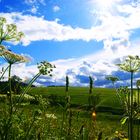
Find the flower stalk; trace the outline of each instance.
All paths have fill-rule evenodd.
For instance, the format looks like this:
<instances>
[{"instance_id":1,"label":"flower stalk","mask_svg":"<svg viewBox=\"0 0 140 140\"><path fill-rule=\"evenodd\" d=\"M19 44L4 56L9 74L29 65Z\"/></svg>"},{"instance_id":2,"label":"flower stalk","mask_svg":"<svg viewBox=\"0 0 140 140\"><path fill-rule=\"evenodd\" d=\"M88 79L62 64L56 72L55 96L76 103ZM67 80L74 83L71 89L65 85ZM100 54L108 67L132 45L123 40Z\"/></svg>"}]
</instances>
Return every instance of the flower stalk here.
<instances>
[{"instance_id":1,"label":"flower stalk","mask_svg":"<svg viewBox=\"0 0 140 140\"><path fill-rule=\"evenodd\" d=\"M140 70L140 60L139 56L131 56L129 55L124 61L123 63L119 64L117 64L121 70L123 70L130 73L130 93L128 95L128 114L129 118L128 133L129 140L133 140L134 139L133 126L133 112L134 114L133 107L133 79L134 73L139 72Z\"/></svg>"}]
</instances>

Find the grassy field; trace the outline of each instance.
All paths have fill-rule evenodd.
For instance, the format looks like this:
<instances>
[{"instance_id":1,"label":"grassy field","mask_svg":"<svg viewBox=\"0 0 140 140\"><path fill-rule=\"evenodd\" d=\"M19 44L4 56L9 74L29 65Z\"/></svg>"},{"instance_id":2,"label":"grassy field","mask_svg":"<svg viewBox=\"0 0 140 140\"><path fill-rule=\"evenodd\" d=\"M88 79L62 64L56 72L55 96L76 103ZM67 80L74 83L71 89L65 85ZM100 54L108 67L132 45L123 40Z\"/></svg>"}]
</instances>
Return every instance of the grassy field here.
<instances>
[{"instance_id":1,"label":"grassy field","mask_svg":"<svg viewBox=\"0 0 140 140\"><path fill-rule=\"evenodd\" d=\"M80 134L81 136L80 131L83 125L86 129L85 130L87 131L89 136L94 140L98 135L101 131L103 134L103 139L108 138L106 137L111 138L108 140L117 135L114 133L119 132L126 135L127 135L127 126L122 126L120 122L120 121L122 117L122 113L119 112L122 108L118 99L116 95L115 90L111 89L101 88L94 88L92 94L100 98L96 104L96 112L97 110L96 123L92 118L92 110L88 108L88 103L89 91L88 87L70 87L69 90L69 94L71 97L71 108L72 114L70 118L63 118L63 115L68 112L60 105L60 104L65 102L66 98L65 87L34 87L27 93L31 95L33 95L29 98L24 100L19 107L19 112L24 112L24 113L22 117L28 122L33 115L36 111L36 109L38 113L40 110L42 115L38 116L39 120L36 121L38 121L37 126L33 126L34 129L30 131L31 135L33 133L38 133L35 128L38 127L41 129L44 136L46 138L54 137L55 138L61 136L61 137L65 136L69 125L69 123L67 122L71 121L71 134L70 134L72 139L79 140ZM32 99L31 97L40 97L37 95L42 95L43 99L39 100L39 104L37 99L31 103ZM52 118L45 118L46 114L54 114L54 116L58 119L53 120ZM3 116L4 108L5 108L4 103L1 103L1 110L0 108L1 113L1 117ZM44 99L49 101L50 102L51 100L52 104L50 105L45 105ZM64 122L63 127L62 124L63 120ZM27 125L25 120L25 126Z\"/></svg>"},{"instance_id":2,"label":"grassy field","mask_svg":"<svg viewBox=\"0 0 140 140\"><path fill-rule=\"evenodd\" d=\"M92 95L96 95L99 96L100 100L97 105L98 106L102 106L116 108L121 108L120 102L119 101L116 95L116 93L114 89L100 88L94 88L93 91ZM89 92L89 88L87 87L70 87L69 90L69 94L71 97L71 104L80 105L87 105L88 103ZM50 97L48 96L52 95L59 97L58 96L63 98L64 97L66 93L65 92L65 87L38 87L36 88L32 88L29 93L29 94L34 95L42 95L44 97Z\"/></svg>"},{"instance_id":3,"label":"grassy field","mask_svg":"<svg viewBox=\"0 0 140 140\"><path fill-rule=\"evenodd\" d=\"M110 136L110 137L114 135L116 131L121 131L119 132L126 130L126 125L125 127L121 125L120 121L122 117L122 115L120 115L120 111L122 108L118 99L116 95L116 93L114 89L100 88L94 88L93 91L93 95L97 95L100 98L97 104L96 103L97 117L96 127L97 133L102 132L103 132L104 138L108 136ZM71 97L71 103L74 116L78 116L76 115L79 114L80 121L78 123L77 121L73 119L73 125L76 125L77 129L78 130L79 130L81 125L88 122L91 122L91 114L92 112L86 109L86 107L83 110L82 106L87 106L88 106L89 88L87 87L69 87L69 94ZM65 91L65 87L35 87L30 90L29 94L34 96L35 95L41 95L45 98L55 97L54 98L54 99L57 103L58 99L57 101L58 98L66 100L65 99L65 95L66 95ZM49 113L57 114L59 116L62 112L61 108L59 108L59 105L55 104L57 105L48 109Z\"/></svg>"}]
</instances>

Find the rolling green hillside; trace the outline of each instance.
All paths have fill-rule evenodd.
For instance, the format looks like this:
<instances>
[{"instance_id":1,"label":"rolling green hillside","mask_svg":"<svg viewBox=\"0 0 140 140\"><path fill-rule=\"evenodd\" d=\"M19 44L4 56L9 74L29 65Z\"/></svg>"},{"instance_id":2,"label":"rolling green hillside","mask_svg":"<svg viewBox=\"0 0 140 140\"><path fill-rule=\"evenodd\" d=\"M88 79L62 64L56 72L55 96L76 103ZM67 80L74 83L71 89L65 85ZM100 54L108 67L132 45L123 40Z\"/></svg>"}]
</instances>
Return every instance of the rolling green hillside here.
<instances>
[{"instance_id":1,"label":"rolling green hillside","mask_svg":"<svg viewBox=\"0 0 140 140\"><path fill-rule=\"evenodd\" d=\"M99 95L100 100L97 106L103 106L115 108L121 108L119 101L117 97L114 89L98 88L94 88L93 90L93 94L91 95ZM69 94L71 97L71 103L73 104L80 105L84 105L88 104L89 90L89 88L87 87L70 87L69 90ZM44 97L48 97L52 96L57 97L64 98L65 94L65 87L35 87L34 89L33 87L29 93L29 94L34 95L42 95Z\"/></svg>"}]
</instances>

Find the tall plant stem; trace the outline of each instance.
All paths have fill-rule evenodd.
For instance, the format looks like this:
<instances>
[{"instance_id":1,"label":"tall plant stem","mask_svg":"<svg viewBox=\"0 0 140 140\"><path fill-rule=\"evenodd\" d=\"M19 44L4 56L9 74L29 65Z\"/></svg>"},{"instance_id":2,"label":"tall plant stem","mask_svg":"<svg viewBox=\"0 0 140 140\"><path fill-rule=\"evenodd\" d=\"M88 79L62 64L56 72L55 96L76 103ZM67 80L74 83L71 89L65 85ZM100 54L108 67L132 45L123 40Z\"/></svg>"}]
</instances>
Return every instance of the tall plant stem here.
<instances>
[{"instance_id":1,"label":"tall plant stem","mask_svg":"<svg viewBox=\"0 0 140 140\"><path fill-rule=\"evenodd\" d=\"M130 117L129 122L130 120L129 124L130 122L129 128L130 130L129 135L130 133L129 139L132 140L133 140L133 72L131 72L131 84L130 97L130 114L129 119Z\"/></svg>"},{"instance_id":2,"label":"tall plant stem","mask_svg":"<svg viewBox=\"0 0 140 140\"><path fill-rule=\"evenodd\" d=\"M10 62L9 67L8 75L9 87L9 94L10 100L9 98L10 104L10 115L12 115L13 111L13 107L12 103L13 105L12 100L12 95L11 82L11 68L12 64Z\"/></svg>"},{"instance_id":3,"label":"tall plant stem","mask_svg":"<svg viewBox=\"0 0 140 140\"><path fill-rule=\"evenodd\" d=\"M20 101L24 100L21 98L28 92L31 87L33 83L41 74L39 73L35 75L29 83L27 87L26 87L24 91L19 97L15 105L17 104L17 106L20 102ZM16 113L17 108L15 111Z\"/></svg>"},{"instance_id":4,"label":"tall plant stem","mask_svg":"<svg viewBox=\"0 0 140 140\"><path fill-rule=\"evenodd\" d=\"M89 76L89 95L88 99L89 107L90 108L92 103L91 102L91 96L93 89L93 80L91 76ZM94 110L95 110L95 109L94 108Z\"/></svg>"},{"instance_id":5,"label":"tall plant stem","mask_svg":"<svg viewBox=\"0 0 140 140\"><path fill-rule=\"evenodd\" d=\"M137 101L138 105L138 112L139 110L139 106L140 108L139 103L139 91L140 91L139 87L137 87L138 91ZM139 126L138 124L137 131L137 140L139 140L139 136L140 136L139 134L140 130Z\"/></svg>"},{"instance_id":6,"label":"tall plant stem","mask_svg":"<svg viewBox=\"0 0 140 140\"><path fill-rule=\"evenodd\" d=\"M12 64L10 63L8 67L9 68L8 71L8 75L9 89L9 98L10 96L9 101L9 117L5 127L4 133L4 137L6 137L3 139L7 140L8 134L10 129L12 125L11 121L12 121L13 108L12 101L12 96L11 83L11 68Z\"/></svg>"},{"instance_id":7,"label":"tall plant stem","mask_svg":"<svg viewBox=\"0 0 140 140\"><path fill-rule=\"evenodd\" d=\"M37 74L33 77L33 78L28 84L28 85L25 89L23 93L23 95L28 92L31 87L33 83L41 74L39 73Z\"/></svg>"},{"instance_id":8,"label":"tall plant stem","mask_svg":"<svg viewBox=\"0 0 140 140\"><path fill-rule=\"evenodd\" d=\"M0 39L0 46L2 44L3 40L4 39Z\"/></svg>"},{"instance_id":9,"label":"tall plant stem","mask_svg":"<svg viewBox=\"0 0 140 140\"><path fill-rule=\"evenodd\" d=\"M0 77L0 81L2 79L6 71L8 70L9 66L10 65L8 65Z\"/></svg>"}]
</instances>

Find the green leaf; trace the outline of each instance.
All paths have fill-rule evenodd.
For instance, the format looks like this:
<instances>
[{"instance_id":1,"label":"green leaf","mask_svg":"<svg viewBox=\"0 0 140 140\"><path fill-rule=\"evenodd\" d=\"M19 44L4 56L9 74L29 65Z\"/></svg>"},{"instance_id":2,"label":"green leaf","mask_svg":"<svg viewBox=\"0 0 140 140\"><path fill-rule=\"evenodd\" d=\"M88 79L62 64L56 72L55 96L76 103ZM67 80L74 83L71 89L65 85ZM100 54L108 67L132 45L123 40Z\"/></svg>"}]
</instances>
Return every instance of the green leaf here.
<instances>
[{"instance_id":1,"label":"green leaf","mask_svg":"<svg viewBox=\"0 0 140 140\"><path fill-rule=\"evenodd\" d=\"M121 123L123 126L126 122L128 118L128 116L126 116L121 119Z\"/></svg>"}]
</instances>

